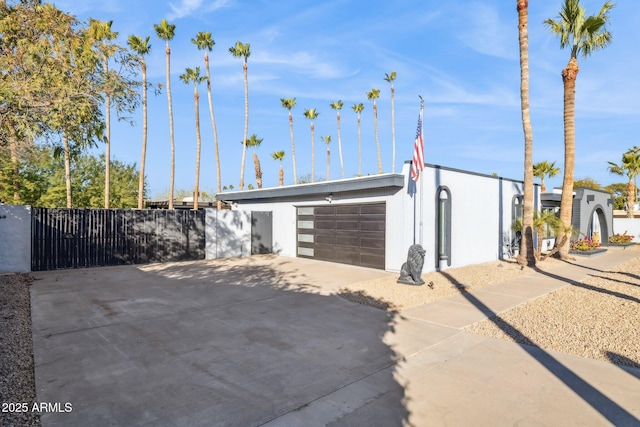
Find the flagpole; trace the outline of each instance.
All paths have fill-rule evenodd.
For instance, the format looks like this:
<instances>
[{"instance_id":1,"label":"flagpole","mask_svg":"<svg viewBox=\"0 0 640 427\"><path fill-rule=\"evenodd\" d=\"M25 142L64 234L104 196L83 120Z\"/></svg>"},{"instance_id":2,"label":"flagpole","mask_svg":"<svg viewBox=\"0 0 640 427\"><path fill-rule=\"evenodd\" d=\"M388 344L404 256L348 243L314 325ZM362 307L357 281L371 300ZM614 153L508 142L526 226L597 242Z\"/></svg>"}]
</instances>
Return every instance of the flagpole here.
<instances>
[{"instance_id":1,"label":"flagpole","mask_svg":"<svg viewBox=\"0 0 640 427\"><path fill-rule=\"evenodd\" d=\"M419 188L420 194L420 207L419 230L419 244L424 248L423 239L423 204L424 206L423 197L423 185L424 177L419 183L420 189ZM420 110L420 123L421 127L420 131L420 135L423 136L423 119L424 101L422 97L418 95L420 99L421 103ZM423 170L424 164L420 165Z\"/></svg>"}]
</instances>

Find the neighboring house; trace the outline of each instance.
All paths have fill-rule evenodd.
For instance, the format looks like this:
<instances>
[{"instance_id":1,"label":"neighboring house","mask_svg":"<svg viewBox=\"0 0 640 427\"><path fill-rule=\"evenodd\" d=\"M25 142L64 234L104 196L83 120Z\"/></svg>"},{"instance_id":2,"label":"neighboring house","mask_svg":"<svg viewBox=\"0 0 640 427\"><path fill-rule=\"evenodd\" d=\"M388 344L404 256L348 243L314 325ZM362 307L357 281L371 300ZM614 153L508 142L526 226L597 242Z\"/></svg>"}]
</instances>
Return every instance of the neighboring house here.
<instances>
[{"instance_id":1,"label":"neighboring house","mask_svg":"<svg viewBox=\"0 0 640 427\"><path fill-rule=\"evenodd\" d=\"M292 186L237 192L220 193L217 197L232 205L234 209L245 211L251 219L252 253L273 252L292 257L304 257L394 271L399 271L407 256L408 248L417 242L426 249L424 272L439 270L501 259L513 254L514 234L510 226L521 213L523 185L520 181L427 164L416 185L409 177L410 162L406 162L401 174L383 174ZM538 196L539 188L536 184L535 208L539 207Z\"/></svg>"},{"instance_id":2,"label":"neighboring house","mask_svg":"<svg viewBox=\"0 0 640 427\"><path fill-rule=\"evenodd\" d=\"M572 241L587 237L591 239L595 238L600 240L603 245L607 245L610 237L613 233L613 200L609 192L580 187L574 190L572 213L572 226L574 230ZM559 211L562 190L556 188L550 193L545 193L541 194L542 209L552 209L555 211Z\"/></svg>"}]
</instances>

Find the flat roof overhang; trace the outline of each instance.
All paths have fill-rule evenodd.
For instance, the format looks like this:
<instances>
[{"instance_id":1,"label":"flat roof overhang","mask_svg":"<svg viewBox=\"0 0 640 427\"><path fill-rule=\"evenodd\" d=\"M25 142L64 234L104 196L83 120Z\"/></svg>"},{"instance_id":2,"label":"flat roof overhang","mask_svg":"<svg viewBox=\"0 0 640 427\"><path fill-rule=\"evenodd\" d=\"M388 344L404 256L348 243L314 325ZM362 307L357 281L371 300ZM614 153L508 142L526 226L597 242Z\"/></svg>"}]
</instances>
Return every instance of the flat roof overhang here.
<instances>
[{"instance_id":1,"label":"flat roof overhang","mask_svg":"<svg viewBox=\"0 0 640 427\"><path fill-rule=\"evenodd\" d=\"M385 174L365 176L361 177L301 184L279 187L220 193L216 194L216 200L231 201L255 201L269 199L294 198L302 198L310 196L326 196L330 194L354 192L373 189L382 189L382 188L399 190L404 187L406 177L402 174Z\"/></svg>"}]
</instances>

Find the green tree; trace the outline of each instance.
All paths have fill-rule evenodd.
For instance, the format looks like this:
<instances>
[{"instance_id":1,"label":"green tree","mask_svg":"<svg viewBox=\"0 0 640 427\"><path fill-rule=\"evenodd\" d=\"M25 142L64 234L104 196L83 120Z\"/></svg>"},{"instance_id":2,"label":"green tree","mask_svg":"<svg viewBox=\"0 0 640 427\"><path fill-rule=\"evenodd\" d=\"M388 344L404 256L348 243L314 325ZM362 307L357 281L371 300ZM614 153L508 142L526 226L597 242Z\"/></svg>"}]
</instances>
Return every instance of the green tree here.
<instances>
[{"instance_id":1,"label":"green tree","mask_svg":"<svg viewBox=\"0 0 640 427\"><path fill-rule=\"evenodd\" d=\"M327 181L331 180L330 179L330 158L331 154L330 151L331 135L329 135L325 137L321 136L322 141L326 144L327 150Z\"/></svg>"},{"instance_id":2,"label":"green tree","mask_svg":"<svg viewBox=\"0 0 640 427\"><path fill-rule=\"evenodd\" d=\"M628 179L626 195L627 205L626 203L627 216L633 219L634 203L636 199L636 192L637 190L634 181L640 172L640 150L637 146L622 155L622 159L620 164L608 161L609 166L608 167L609 172L622 176L626 175Z\"/></svg>"},{"instance_id":3,"label":"green tree","mask_svg":"<svg viewBox=\"0 0 640 427\"><path fill-rule=\"evenodd\" d=\"M341 118L340 115L340 111L343 106L343 102L340 100L333 102L330 105L332 109L336 110L337 120L337 125L338 145L339 155L341 170L341 178L345 178L344 170L344 166L342 153L341 134L340 122Z\"/></svg>"},{"instance_id":4,"label":"green tree","mask_svg":"<svg viewBox=\"0 0 640 427\"><path fill-rule=\"evenodd\" d=\"M105 116L105 133L104 137L105 149L105 182L104 205L105 210L109 208L110 180L110 175L111 123L111 99L113 89L110 84L110 73L109 64L110 58L115 55L117 48L113 42L117 37L119 33L112 30L113 21L104 21L89 19L89 23L90 33L97 45L97 49L101 57L104 70Z\"/></svg>"},{"instance_id":5,"label":"green tree","mask_svg":"<svg viewBox=\"0 0 640 427\"><path fill-rule=\"evenodd\" d=\"M613 208L615 210L624 210L626 205L626 200L628 188L627 189L627 184L621 183L615 183L605 186L604 190L610 193L614 201Z\"/></svg>"},{"instance_id":6,"label":"green tree","mask_svg":"<svg viewBox=\"0 0 640 427\"><path fill-rule=\"evenodd\" d=\"M252 134L250 138L244 141L243 145L246 147L251 147L253 151L253 156L256 181L258 188L262 189L262 174L260 162L257 153L257 149L260 145L262 143L263 139L258 138L256 134Z\"/></svg>"},{"instance_id":7,"label":"green tree","mask_svg":"<svg viewBox=\"0 0 640 427\"><path fill-rule=\"evenodd\" d=\"M215 159L216 163L217 183L217 192L221 193L221 168L219 152L219 146L212 99L211 80L208 51L211 52L215 44L210 32L198 32L195 39L190 40L197 46L199 50L204 50L204 59L206 71L207 89L208 100L210 116L214 138ZM222 201L218 199L217 204L217 210L222 210Z\"/></svg>"},{"instance_id":8,"label":"green tree","mask_svg":"<svg viewBox=\"0 0 640 427\"><path fill-rule=\"evenodd\" d=\"M378 133L378 128L377 109L376 100L379 96L381 90L374 88L371 91L367 92L367 98L373 102L374 127L374 133L376 144L377 155L378 163L378 173L381 174L383 173L381 158L380 146L379 142Z\"/></svg>"},{"instance_id":9,"label":"green tree","mask_svg":"<svg viewBox=\"0 0 640 427\"><path fill-rule=\"evenodd\" d=\"M518 264L534 267L536 262L533 246L534 213L533 162L533 137L530 113L529 90L529 68L528 45L528 0L517 0L520 65L520 76L521 110L524 138L524 177L523 212L523 230L519 253L517 258Z\"/></svg>"},{"instance_id":10,"label":"green tree","mask_svg":"<svg viewBox=\"0 0 640 427\"><path fill-rule=\"evenodd\" d=\"M362 160L361 137L361 114L364 109L364 103L357 103L352 106L353 111L357 114L357 122L358 144L358 176L362 176Z\"/></svg>"},{"instance_id":11,"label":"green tree","mask_svg":"<svg viewBox=\"0 0 640 427\"><path fill-rule=\"evenodd\" d=\"M245 110L244 131L242 141L246 141L248 133L249 108L248 93L248 86L247 63L248 58L250 55L250 44L244 44L238 40L235 45L229 48L230 53L237 58L242 58L243 63L244 87ZM241 192L244 188L244 174L246 155L246 145L243 144L241 163L241 171L239 187Z\"/></svg>"},{"instance_id":12,"label":"green tree","mask_svg":"<svg viewBox=\"0 0 640 427\"><path fill-rule=\"evenodd\" d=\"M285 154L284 150L279 150L281 151L274 151L271 155L273 159L279 161L280 165L279 170L279 186L283 186L284 184L284 171L282 161L284 158Z\"/></svg>"},{"instance_id":13,"label":"green tree","mask_svg":"<svg viewBox=\"0 0 640 427\"><path fill-rule=\"evenodd\" d=\"M610 44L612 37L606 26L609 20L608 13L615 5L611 2L607 1L596 15L587 16L585 8L581 6L580 0L564 0L557 20L549 19L543 21L559 39L561 48L570 47L570 60L562 72L564 91L564 144L565 148L564 167L560 217L566 230L571 226L572 208L573 199L572 192L574 178L575 158L575 94L576 80L579 69L577 58L580 53L585 58L595 51L604 48ZM569 239L561 239L564 243L559 252L561 259L568 259Z\"/></svg>"},{"instance_id":14,"label":"green tree","mask_svg":"<svg viewBox=\"0 0 640 427\"><path fill-rule=\"evenodd\" d=\"M391 84L391 116L392 138L392 173L395 173L396 152L395 129L395 101L394 103L395 93L394 82L396 78L396 72L392 71L391 73L385 74L384 80Z\"/></svg>"},{"instance_id":15,"label":"green tree","mask_svg":"<svg viewBox=\"0 0 640 427\"><path fill-rule=\"evenodd\" d=\"M143 125L142 148L138 189L138 202L137 209L143 209L143 196L144 178L146 159L147 140L148 128L148 117L147 98L148 94L147 71L146 61L144 56L150 54L151 48L149 35L144 39L135 35L130 35L128 39L128 44L131 50L136 54L140 65L142 77L142 97L143 119Z\"/></svg>"},{"instance_id":16,"label":"green tree","mask_svg":"<svg viewBox=\"0 0 640 427\"><path fill-rule=\"evenodd\" d=\"M175 24L169 24L166 19L162 19L160 24L154 24L154 30L156 31L157 37L165 41L165 59L166 81L167 100L168 104L169 123L171 155L170 186L169 185L168 209L172 210L174 208L173 204L174 198L175 166L175 150L174 131L173 112L171 88L170 67L170 59L171 51L169 42L175 37Z\"/></svg>"},{"instance_id":17,"label":"green tree","mask_svg":"<svg viewBox=\"0 0 640 427\"><path fill-rule=\"evenodd\" d=\"M194 204L193 209L198 211L199 207L198 203L200 190L199 184L200 172L201 140L199 110L199 99L198 84L206 80L206 76L200 76L200 67L195 67L195 69L190 68L186 68L185 72L179 78L187 85L193 82L194 90L194 104L195 118L196 140L197 145L196 154L195 179L194 190Z\"/></svg>"},{"instance_id":18,"label":"green tree","mask_svg":"<svg viewBox=\"0 0 640 427\"><path fill-rule=\"evenodd\" d=\"M291 146L291 150L293 170L293 174L294 184L297 184L296 166L295 151L294 136L293 121L293 117L291 111L295 106L296 102L296 98L280 98L282 107L288 110L289 125L290 131Z\"/></svg>"},{"instance_id":19,"label":"green tree","mask_svg":"<svg viewBox=\"0 0 640 427\"><path fill-rule=\"evenodd\" d=\"M533 165L533 175L541 180L541 192L544 193L546 192L546 188L544 180L547 176L551 178L557 175L561 170L555 166L555 162L549 162L545 160L540 162Z\"/></svg>"},{"instance_id":20,"label":"green tree","mask_svg":"<svg viewBox=\"0 0 640 427\"><path fill-rule=\"evenodd\" d=\"M596 190L602 190L602 185L597 182L593 179L589 177L584 177L586 178L577 179L574 181L574 185L572 189L572 191L576 189L577 188L588 188Z\"/></svg>"},{"instance_id":21,"label":"green tree","mask_svg":"<svg viewBox=\"0 0 640 427\"><path fill-rule=\"evenodd\" d=\"M319 115L319 111L318 113L314 107L310 109L305 109L304 113L304 117L310 120L311 140L311 183L315 182L315 150L314 127L314 121Z\"/></svg>"}]
</instances>

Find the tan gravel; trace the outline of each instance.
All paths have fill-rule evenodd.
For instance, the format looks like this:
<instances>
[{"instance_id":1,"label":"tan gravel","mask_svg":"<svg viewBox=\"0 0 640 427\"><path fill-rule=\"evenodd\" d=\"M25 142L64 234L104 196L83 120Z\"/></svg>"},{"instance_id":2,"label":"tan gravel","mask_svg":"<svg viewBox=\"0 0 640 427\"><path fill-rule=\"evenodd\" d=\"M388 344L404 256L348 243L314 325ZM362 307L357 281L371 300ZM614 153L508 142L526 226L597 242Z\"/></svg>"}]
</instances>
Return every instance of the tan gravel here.
<instances>
[{"instance_id":1,"label":"tan gravel","mask_svg":"<svg viewBox=\"0 0 640 427\"><path fill-rule=\"evenodd\" d=\"M594 271L590 277L581 283L568 286L502 313L494 319L488 319L467 327L468 331L488 336L507 340L603 361L640 368L640 250L636 247L639 257L617 267L608 272Z\"/></svg>"},{"instance_id":2,"label":"tan gravel","mask_svg":"<svg viewBox=\"0 0 640 427\"><path fill-rule=\"evenodd\" d=\"M439 272L429 272L421 275L426 284L419 286L400 284L396 282L399 276L385 277L380 279L352 284L340 290L339 295L352 301L384 309L399 310L421 305L443 298L459 294L460 289L472 290L500 283L519 276L532 273L532 269L519 266L514 259L496 261L449 269ZM538 268L546 271L551 270L562 264L559 260L551 258L538 263Z\"/></svg>"}]
</instances>

